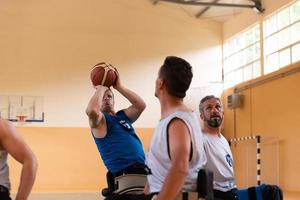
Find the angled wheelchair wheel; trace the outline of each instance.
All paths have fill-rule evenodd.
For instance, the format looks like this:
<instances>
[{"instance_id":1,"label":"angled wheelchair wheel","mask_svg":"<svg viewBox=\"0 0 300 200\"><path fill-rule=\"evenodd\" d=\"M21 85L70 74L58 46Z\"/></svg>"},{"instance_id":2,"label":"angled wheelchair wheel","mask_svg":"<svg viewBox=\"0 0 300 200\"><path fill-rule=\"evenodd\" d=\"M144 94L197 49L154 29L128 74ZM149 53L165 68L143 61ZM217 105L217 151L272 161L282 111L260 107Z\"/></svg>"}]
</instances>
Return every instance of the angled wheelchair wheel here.
<instances>
[{"instance_id":1,"label":"angled wheelchair wheel","mask_svg":"<svg viewBox=\"0 0 300 200\"><path fill-rule=\"evenodd\" d=\"M118 191L118 194L143 194L144 192L144 187L129 187L123 190Z\"/></svg>"}]
</instances>

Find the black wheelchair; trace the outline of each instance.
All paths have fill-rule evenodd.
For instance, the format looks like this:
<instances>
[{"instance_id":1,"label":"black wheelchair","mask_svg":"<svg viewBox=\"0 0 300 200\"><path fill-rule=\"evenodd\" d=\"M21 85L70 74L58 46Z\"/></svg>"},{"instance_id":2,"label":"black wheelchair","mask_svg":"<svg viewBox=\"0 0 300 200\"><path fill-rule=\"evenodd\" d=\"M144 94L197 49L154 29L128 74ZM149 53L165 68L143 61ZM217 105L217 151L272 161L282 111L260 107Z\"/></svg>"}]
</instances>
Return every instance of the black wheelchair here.
<instances>
[{"instance_id":1,"label":"black wheelchair","mask_svg":"<svg viewBox=\"0 0 300 200\"><path fill-rule=\"evenodd\" d=\"M137 198L129 198L132 199L138 199L138 195L143 195L144 189L148 174L152 174L148 167L144 166L135 166L133 169L125 171L120 174L114 174L114 176L107 174L108 188L102 190L102 196L106 197L106 199L115 199L110 197L114 196L130 195L135 196L135 194ZM184 192L180 194L179 199L184 200L196 199L201 200L201 199L206 200L214 200L213 189L213 174L210 170L201 169L198 174L197 183L197 192ZM123 198L115 198L118 199L125 199Z\"/></svg>"},{"instance_id":2,"label":"black wheelchair","mask_svg":"<svg viewBox=\"0 0 300 200\"><path fill-rule=\"evenodd\" d=\"M147 179L147 175L151 174L151 170L145 165L143 164L134 164L117 173L115 173L107 172L106 177L107 179L107 183L108 187L102 190L102 196L107 197L114 194L139 194L143 193L143 190Z\"/></svg>"}]
</instances>

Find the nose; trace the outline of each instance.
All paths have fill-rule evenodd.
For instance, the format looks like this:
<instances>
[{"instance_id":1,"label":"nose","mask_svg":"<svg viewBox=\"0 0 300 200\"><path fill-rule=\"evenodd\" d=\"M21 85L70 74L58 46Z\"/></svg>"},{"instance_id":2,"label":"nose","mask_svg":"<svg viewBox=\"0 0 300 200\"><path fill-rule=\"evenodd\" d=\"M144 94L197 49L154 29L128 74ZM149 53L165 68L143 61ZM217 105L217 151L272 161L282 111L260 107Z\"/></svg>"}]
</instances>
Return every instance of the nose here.
<instances>
[{"instance_id":1,"label":"nose","mask_svg":"<svg viewBox=\"0 0 300 200\"><path fill-rule=\"evenodd\" d=\"M104 98L105 100L109 100L111 98L109 96L105 96Z\"/></svg>"},{"instance_id":2,"label":"nose","mask_svg":"<svg viewBox=\"0 0 300 200\"><path fill-rule=\"evenodd\" d=\"M108 103L109 102L109 98L104 98L103 101L104 103Z\"/></svg>"},{"instance_id":3,"label":"nose","mask_svg":"<svg viewBox=\"0 0 300 200\"><path fill-rule=\"evenodd\" d=\"M213 107L211 111L211 113L215 114L219 112L217 108L215 107Z\"/></svg>"}]
</instances>

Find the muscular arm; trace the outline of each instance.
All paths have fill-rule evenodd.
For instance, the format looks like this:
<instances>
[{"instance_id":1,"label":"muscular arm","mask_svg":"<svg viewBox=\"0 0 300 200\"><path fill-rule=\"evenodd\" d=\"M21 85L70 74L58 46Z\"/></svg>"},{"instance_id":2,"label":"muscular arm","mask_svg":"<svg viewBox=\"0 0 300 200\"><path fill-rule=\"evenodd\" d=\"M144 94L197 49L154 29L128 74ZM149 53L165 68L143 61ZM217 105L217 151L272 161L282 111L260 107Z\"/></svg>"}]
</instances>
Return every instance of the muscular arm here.
<instances>
[{"instance_id":1,"label":"muscular arm","mask_svg":"<svg viewBox=\"0 0 300 200\"><path fill-rule=\"evenodd\" d=\"M163 200L168 199L173 200L181 190L184 183L185 179L188 174L189 166L189 157L190 151L191 145L190 147L191 141L190 134L187 126L182 120L178 119L173 119L170 123L168 131L169 135L170 155L172 164L169 172L168 173L161 190L156 200Z\"/></svg>"},{"instance_id":2,"label":"muscular arm","mask_svg":"<svg viewBox=\"0 0 300 200\"><path fill-rule=\"evenodd\" d=\"M95 135L96 136L101 138L105 136L106 134L106 122L103 114L100 110L102 103L103 97L105 93L108 88L100 85L95 87L96 89L95 93L94 94L91 98L86 109L86 113L89 119L89 124L92 131Z\"/></svg>"},{"instance_id":3,"label":"muscular arm","mask_svg":"<svg viewBox=\"0 0 300 200\"><path fill-rule=\"evenodd\" d=\"M146 105L143 99L138 95L134 92L127 88L126 88L121 84L119 74L118 75L116 82L113 87L119 92L126 98L127 98L132 105L125 109L124 110L125 113L128 118L133 122L135 122L144 110L146 107Z\"/></svg>"},{"instance_id":4,"label":"muscular arm","mask_svg":"<svg viewBox=\"0 0 300 200\"><path fill-rule=\"evenodd\" d=\"M33 153L25 142L21 137L15 128L10 122L0 119L0 136L1 146L17 161L22 164L22 168L19 187L15 200L27 200L35 180L37 169L37 162L36 158Z\"/></svg>"}]
</instances>

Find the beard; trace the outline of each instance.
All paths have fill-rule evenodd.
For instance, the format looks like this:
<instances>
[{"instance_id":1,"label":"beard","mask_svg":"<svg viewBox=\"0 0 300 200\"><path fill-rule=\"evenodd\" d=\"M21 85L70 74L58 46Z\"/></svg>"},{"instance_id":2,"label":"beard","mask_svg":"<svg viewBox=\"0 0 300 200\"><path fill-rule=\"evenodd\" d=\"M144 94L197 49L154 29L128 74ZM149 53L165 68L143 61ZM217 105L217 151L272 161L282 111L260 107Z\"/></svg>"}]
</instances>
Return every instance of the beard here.
<instances>
[{"instance_id":1,"label":"beard","mask_svg":"<svg viewBox=\"0 0 300 200\"><path fill-rule=\"evenodd\" d=\"M219 128L221 126L223 119L222 117L213 117L215 118L206 119L206 121L208 125L209 126L213 128Z\"/></svg>"}]
</instances>

